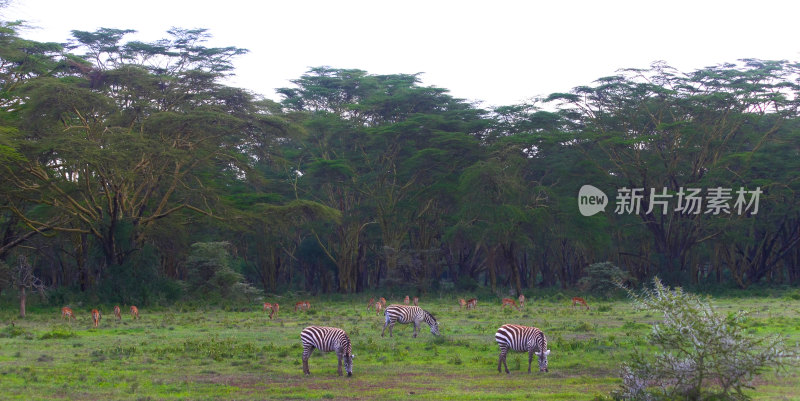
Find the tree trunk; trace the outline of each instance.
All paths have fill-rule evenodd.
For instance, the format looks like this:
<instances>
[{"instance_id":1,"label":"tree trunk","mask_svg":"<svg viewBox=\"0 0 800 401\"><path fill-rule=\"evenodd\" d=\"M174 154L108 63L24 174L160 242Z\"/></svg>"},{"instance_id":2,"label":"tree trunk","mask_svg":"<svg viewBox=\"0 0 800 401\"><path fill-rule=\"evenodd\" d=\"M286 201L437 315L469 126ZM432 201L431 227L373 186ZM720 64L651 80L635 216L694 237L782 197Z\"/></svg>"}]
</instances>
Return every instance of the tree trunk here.
<instances>
[{"instance_id":1,"label":"tree trunk","mask_svg":"<svg viewBox=\"0 0 800 401\"><path fill-rule=\"evenodd\" d=\"M20 299L20 317L25 319L26 315L26 289L24 285L20 285L19 287Z\"/></svg>"}]
</instances>

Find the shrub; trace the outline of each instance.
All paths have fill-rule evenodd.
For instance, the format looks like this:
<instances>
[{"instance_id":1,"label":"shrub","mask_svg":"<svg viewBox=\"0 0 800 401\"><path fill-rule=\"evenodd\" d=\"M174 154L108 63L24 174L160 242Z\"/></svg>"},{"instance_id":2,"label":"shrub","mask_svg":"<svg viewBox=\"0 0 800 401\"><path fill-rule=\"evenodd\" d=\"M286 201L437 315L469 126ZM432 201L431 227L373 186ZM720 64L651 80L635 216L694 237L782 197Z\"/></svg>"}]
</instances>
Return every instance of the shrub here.
<instances>
[{"instance_id":1,"label":"shrub","mask_svg":"<svg viewBox=\"0 0 800 401\"><path fill-rule=\"evenodd\" d=\"M231 268L232 262L227 249L230 244L223 242L193 243L191 253L186 262L187 270L187 285L189 292L196 296L200 295L207 299L211 298L232 299L244 296L252 299L255 290L245 281L242 275Z\"/></svg>"},{"instance_id":2,"label":"shrub","mask_svg":"<svg viewBox=\"0 0 800 401\"><path fill-rule=\"evenodd\" d=\"M654 326L648 338L650 343L660 350L654 355L647 355L644 351L636 350L630 362L625 364L622 369L623 382L621 390L614 395L618 398L629 400L745 400L750 398L742 392L744 388L752 388L753 379L765 369L785 367L790 361L789 352L784 348L781 337L777 335L760 338L748 337L743 323L744 313L720 315L709 302L678 288L673 290L666 287L656 277L653 289L646 289L640 294L627 290L637 308L652 311L663 315L663 323Z\"/></svg>"},{"instance_id":3,"label":"shrub","mask_svg":"<svg viewBox=\"0 0 800 401\"><path fill-rule=\"evenodd\" d=\"M612 263L610 262L593 263L586 268L586 275L579 280L579 284L584 290L603 297L609 297L618 291L619 287L618 283L623 283L632 281L631 276Z\"/></svg>"}]
</instances>

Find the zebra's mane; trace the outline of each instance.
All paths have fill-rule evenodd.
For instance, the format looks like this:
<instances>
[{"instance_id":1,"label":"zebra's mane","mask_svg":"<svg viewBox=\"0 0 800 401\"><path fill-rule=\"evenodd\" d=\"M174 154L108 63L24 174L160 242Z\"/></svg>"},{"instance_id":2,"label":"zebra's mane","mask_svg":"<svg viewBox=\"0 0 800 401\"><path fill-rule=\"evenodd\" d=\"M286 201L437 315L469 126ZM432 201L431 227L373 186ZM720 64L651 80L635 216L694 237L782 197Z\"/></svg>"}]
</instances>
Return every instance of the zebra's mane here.
<instances>
[{"instance_id":1,"label":"zebra's mane","mask_svg":"<svg viewBox=\"0 0 800 401\"><path fill-rule=\"evenodd\" d=\"M426 314L430 316L431 319L435 322L437 322L437 320L433 314L423 309L423 310Z\"/></svg>"}]
</instances>

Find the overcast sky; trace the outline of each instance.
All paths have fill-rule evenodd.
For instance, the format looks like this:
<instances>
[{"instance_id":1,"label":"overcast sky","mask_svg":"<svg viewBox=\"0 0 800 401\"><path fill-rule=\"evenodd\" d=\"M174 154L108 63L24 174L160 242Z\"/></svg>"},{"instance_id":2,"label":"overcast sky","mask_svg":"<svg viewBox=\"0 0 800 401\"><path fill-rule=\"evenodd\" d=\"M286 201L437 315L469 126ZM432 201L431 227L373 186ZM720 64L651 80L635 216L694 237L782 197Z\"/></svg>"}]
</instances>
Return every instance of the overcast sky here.
<instances>
[{"instance_id":1,"label":"overcast sky","mask_svg":"<svg viewBox=\"0 0 800 401\"><path fill-rule=\"evenodd\" d=\"M688 0L656 1L483 1L309 1L204 1L140 0L136 1L42 0L11 0L11 5L0 12L3 20L24 20L38 29L25 31L22 36L33 40L63 42L69 39L71 30L92 31L100 27L134 29L139 33L127 38L147 41L163 38L170 27L205 28L214 36L207 46L238 46L251 51L235 61L237 75L231 83L279 101L273 89L283 87L315 65L362 69L374 74L422 72L423 83L449 89L454 96L480 102L485 106L514 104L535 96L564 91L614 73L618 68L645 67L660 59L684 71L744 58L800 60L799 2L762 0L745 2Z\"/></svg>"}]
</instances>

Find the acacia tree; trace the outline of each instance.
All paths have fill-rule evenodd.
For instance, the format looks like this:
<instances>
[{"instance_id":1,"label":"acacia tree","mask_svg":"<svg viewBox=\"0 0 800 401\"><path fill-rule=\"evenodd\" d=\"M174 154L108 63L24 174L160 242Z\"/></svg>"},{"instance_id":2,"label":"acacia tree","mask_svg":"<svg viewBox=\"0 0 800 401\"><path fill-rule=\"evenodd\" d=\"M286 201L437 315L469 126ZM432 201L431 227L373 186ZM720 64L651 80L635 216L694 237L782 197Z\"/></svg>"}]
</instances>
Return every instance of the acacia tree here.
<instances>
[{"instance_id":1,"label":"acacia tree","mask_svg":"<svg viewBox=\"0 0 800 401\"><path fill-rule=\"evenodd\" d=\"M24 102L19 89L32 79L56 73L60 67L56 59L61 51L61 46L54 43L43 43L24 39L18 36L17 29L21 26L21 22L10 22L0 21L0 164L3 168L3 174L0 174L0 193L5 194L13 192L15 188L5 178L13 175L12 167L15 162L22 160L24 156L15 148L9 138L17 132L17 125L20 115L20 106ZM0 195L0 260L15 248L37 235L48 231L55 220L46 221L40 225L27 225L11 211L8 197Z\"/></svg>"},{"instance_id":2,"label":"acacia tree","mask_svg":"<svg viewBox=\"0 0 800 401\"><path fill-rule=\"evenodd\" d=\"M274 126L259 111L250 94L241 90L222 86L216 81L231 71L230 58L244 52L236 48L207 48L201 45L206 36L203 30L171 30L171 39L148 44L137 42L119 43L127 31L102 29L93 33L75 31L75 49L87 49L83 57L67 55L64 62L69 71L32 80L19 90L30 99L22 108L18 132L11 136L10 146L22 156L6 165L9 172L6 183L14 189L6 194L7 207L19 220L32 227L42 227L76 236L78 247L86 249L96 243L102 251L105 265L121 264L144 243L151 228L172 214L187 210L214 216L219 183L210 178L220 171L223 176L247 176L249 158L240 152L256 139L269 135ZM27 211L28 205L36 205L35 213Z\"/></svg>"},{"instance_id":3,"label":"acacia tree","mask_svg":"<svg viewBox=\"0 0 800 401\"><path fill-rule=\"evenodd\" d=\"M415 232L413 246L439 249L431 241L438 235L423 231L421 221L431 222L444 181L454 181L458 171L469 163L475 152L477 144L470 134L483 128L480 110L449 96L444 89L420 86L417 75L369 75L359 70L342 70L319 67L294 82L298 88L280 90L286 98L283 103L288 108L309 113L304 151L297 155L303 193L297 196L309 196L341 211L343 216L341 225L331 228L332 236L317 235L318 242L324 252L337 267L341 291L351 291L365 271L364 260L366 252L379 252L390 276L398 273L401 258L419 250L410 250L409 233ZM371 240L372 248L363 240L374 223L381 238ZM406 279L421 280L426 272L406 268Z\"/></svg>"},{"instance_id":4,"label":"acacia tree","mask_svg":"<svg viewBox=\"0 0 800 401\"><path fill-rule=\"evenodd\" d=\"M648 70L628 69L619 75L600 79L595 86L578 87L570 94L553 94L549 99L562 101L562 110L572 118L574 130L582 132L578 140L588 158L622 188L643 188L642 207L634 214L650 233L655 251L662 257L661 267L664 272L684 272L689 264L690 252L696 245L723 233L710 227L704 212L696 213L649 211L648 204L666 188L668 195L676 195L684 188L723 186L734 187L735 176L726 175L723 181L711 181L711 177L719 178L726 167L724 156L741 152L756 152L761 147L749 145L767 143L784 121L784 117L794 114L795 105L784 96L785 85L790 85L793 68L788 63L746 60L742 66L726 65L698 70L689 74L683 74L659 62ZM750 141L744 142L740 139L748 126L758 126Z\"/></svg>"}]
</instances>

